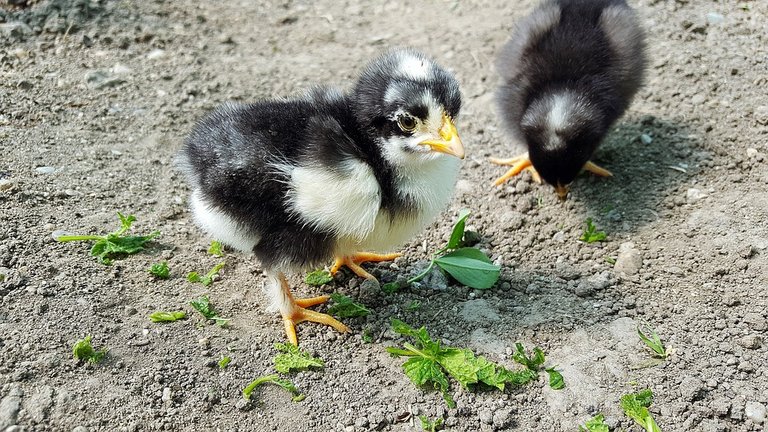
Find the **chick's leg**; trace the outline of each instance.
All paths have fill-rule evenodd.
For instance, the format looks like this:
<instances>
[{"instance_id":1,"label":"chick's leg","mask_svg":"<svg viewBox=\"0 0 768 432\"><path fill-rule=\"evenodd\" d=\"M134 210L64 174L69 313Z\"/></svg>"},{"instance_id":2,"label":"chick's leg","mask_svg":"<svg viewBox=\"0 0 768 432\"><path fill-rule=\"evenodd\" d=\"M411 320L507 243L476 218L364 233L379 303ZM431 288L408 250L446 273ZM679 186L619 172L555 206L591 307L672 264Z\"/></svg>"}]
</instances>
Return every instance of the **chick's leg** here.
<instances>
[{"instance_id":1,"label":"chick's leg","mask_svg":"<svg viewBox=\"0 0 768 432\"><path fill-rule=\"evenodd\" d=\"M298 341L296 333L296 325L302 322L307 321L315 322L331 326L338 331L343 333L349 331L348 327L328 314L320 313L305 308L323 303L329 299L329 296L321 296L304 299L294 299L284 273L280 272L272 277L273 281L268 293L274 304L279 310L282 316L288 340L294 345L298 345Z\"/></svg>"},{"instance_id":2,"label":"chick's leg","mask_svg":"<svg viewBox=\"0 0 768 432\"><path fill-rule=\"evenodd\" d=\"M606 177L610 177L614 175L606 169L605 169L590 161L589 161L584 165L583 169L599 176Z\"/></svg>"},{"instance_id":3,"label":"chick's leg","mask_svg":"<svg viewBox=\"0 0 768 432\"><path fill-rule=\"evenodd\" d=\"M541 180L540 176L530 161L528 153L527 152L516 157L506 159L490 158L490 161L495 164L501 165L512 166L505 174L494 181L494 185L499 186L514 176L524 171L529 171L534 181L541 184Z\"/></svg>"},{"instance_id":4,"label":"chick's leg","mask_svg":"<svg viewBox=\"0 0 768 432\"><path fill-rule=\"evenodd\" d=\"M346 266L357 275L366 279L375 279L375 277L362 268L359 264L365 262L377 262L390 261L402 255L401 253L381 254L363 252L348 256L337 257L333 266L331 267L330 272L334 276L342 266Z\"/></svg>"}]
</instances>

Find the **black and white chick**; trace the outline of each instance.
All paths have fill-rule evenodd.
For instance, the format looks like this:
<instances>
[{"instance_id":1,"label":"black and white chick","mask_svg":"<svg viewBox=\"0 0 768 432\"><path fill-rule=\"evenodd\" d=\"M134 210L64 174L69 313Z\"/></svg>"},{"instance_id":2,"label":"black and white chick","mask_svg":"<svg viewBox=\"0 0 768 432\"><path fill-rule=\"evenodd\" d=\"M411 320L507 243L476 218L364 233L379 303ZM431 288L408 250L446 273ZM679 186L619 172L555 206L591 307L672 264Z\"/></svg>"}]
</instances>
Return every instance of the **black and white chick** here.
<instances>
[{"instance_id":1,"label":"black and white chick","mask_svg":"<svg viewBox=\"0 0 768 432\"><path fill-rule=\"evenodd\" d=\"M285 274L316 268L334 258L333 274L344 264L360 277L373 278L359 263L394 259L398 254L378 254L402 245L428 226L450 202L465 151L454 124L462 105L458 83L454 76L425 55L407 48L385 52L366 66L353 88L347 94L332 88L314 87L302 97L220 107L199 122L185 142L178 158L192 188L190 204L196 223L215 238L235 248L256 255L268 279L264 287L273 309L280 310L289 341L297 345L295 325L305 320L327 324L344 333L348 327L330 316L306 309L326 301L328 296L294 300Z\"/></svg>"},{"instance_id":2,"label":"black and white chick","mask_svg":"<svg viewBox=\"0 0 768 432\"><path fill-rule=\"evenodd\" d=\"M494 163L512 166L505 175L495 181L499 185L524 170L529 170L538 183L542 179L555 187L557 193L563 200L567 195L569 185L582 169L601 176L612 176L609 171L594 164L590 159L615 120L623 114L642 83L646 64L644 35L635 13L624 0L546 0L519 23L512 37L498 55L497 68L502 81L496 93L499 116L514 139L526 144L528 152L511 159L490 159Z\"/></svg>"}]
</instances>

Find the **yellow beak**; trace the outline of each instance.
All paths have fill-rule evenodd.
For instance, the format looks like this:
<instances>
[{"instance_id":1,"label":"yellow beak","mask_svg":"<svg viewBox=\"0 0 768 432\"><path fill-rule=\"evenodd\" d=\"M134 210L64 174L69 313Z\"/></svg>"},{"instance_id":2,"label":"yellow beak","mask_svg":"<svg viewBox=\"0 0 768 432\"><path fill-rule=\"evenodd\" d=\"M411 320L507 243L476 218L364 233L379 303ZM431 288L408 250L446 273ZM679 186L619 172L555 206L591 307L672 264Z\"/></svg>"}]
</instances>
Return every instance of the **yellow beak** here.
<instances>
[{"instance_id":1,"label":"yellow beak","mask_svg":"<svg viewBox=\"0 0 768 432\"><path fill-rule=\"evenodd\" d=\"M418 144L429 146L432 151L443 153L464 159L465 155L465 151L456 129L450 118L444 114L442 120L443 122L438 132L440 139L432 139L423 141Z\"/></svg>"},{"instance_id":2,"label":"yellow beak","mask_svg":"<svg viewBox=\"0 0 768 432\"><path fill-rule=\"evenodd\" d=\"M555 190L557 194L561 201L565 201L566 198L569 191L569 189L567 185L563 185L559 183L555 186Z\"/></svg>"}]
</instances>

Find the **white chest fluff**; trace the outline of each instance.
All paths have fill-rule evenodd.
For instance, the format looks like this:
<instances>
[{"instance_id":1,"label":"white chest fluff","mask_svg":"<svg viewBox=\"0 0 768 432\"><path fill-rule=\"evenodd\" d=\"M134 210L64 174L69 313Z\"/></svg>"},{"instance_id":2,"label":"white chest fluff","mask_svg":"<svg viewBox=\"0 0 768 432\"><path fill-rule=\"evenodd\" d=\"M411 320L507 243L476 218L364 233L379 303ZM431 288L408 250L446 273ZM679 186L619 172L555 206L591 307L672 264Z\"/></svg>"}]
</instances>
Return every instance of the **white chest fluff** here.
<instances>
[{"instance_id":1,"label":"white chest fluff","mask_svg":"<svg viewBox=\"0 0 768 432\"><path fill-rule=\"evenodd\" d=\"M395 181L396 193L415 205L416 211L406 215L386 211L381 208L381 189L371 167L362 161L351 159L345 162L342 170L332 171L324 167L292 167L289 172L289 187L288 200L293 212L305 223L334 233L337 238L336 255L347 255L362 251L386 252L408 241L425 228L450 202L457 178L460 161L456 158L441 155L414 168L400 170Z\"/></svg>"}]
</instances>

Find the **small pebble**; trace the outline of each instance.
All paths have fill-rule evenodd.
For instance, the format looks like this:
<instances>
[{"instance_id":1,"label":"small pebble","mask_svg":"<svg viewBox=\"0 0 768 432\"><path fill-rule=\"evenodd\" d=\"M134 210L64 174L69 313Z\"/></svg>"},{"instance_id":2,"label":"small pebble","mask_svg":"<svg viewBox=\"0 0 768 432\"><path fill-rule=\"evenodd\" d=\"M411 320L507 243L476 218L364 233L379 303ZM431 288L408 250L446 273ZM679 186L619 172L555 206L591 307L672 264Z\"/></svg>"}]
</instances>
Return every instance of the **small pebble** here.
<instances>
[{"instance_id":1,"label":"small pebble","mask_svg":"<svg viewBox=\"0 0 768 432\"><path fill-rule=\"evenodd\" d=\"M54 173L57 170L53 167L47 166L42 166L44 167L39 167L35 168L35 172L46 175Z\"/></svg>"},{"instance_id":2,"label":"small pebble","mask_svg":"<svg viewBox=\"0 0 768 432\"><path fill-rule=\"evenodd\" d=\"M686 193L686 199L688 203L694 203L699 201L707 197L707 195L700 190L695 188L689 188Z\"/></svg>"},{"instance_id":3,"label":"small pebble","mask_svg":"<svg viewBox=\"0 0 768 432\"><path fill-rule=\"evenodd\" d=\"M725 19L724 16L718 13L714 12L710 12L706 14L706 19L708 24L711 25L718 25L723 23Z\"/></svg>"},{"instance_id":4,"label":"small pebble","mask_svg":"<svg viewBox=\"0 0 768 432\"><path fill-rule=\"evenodd\" d=\"M745 408L745 415L756 424L761 424L765 421L766 417L766 406L756 401L747 401Z\"/></svg>"}]
</instances>

